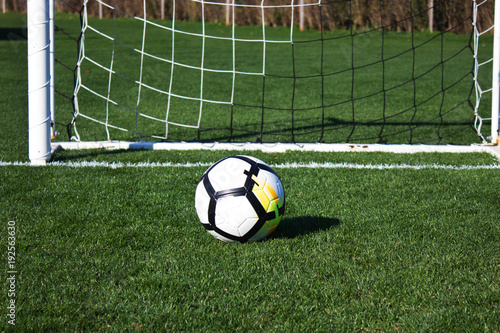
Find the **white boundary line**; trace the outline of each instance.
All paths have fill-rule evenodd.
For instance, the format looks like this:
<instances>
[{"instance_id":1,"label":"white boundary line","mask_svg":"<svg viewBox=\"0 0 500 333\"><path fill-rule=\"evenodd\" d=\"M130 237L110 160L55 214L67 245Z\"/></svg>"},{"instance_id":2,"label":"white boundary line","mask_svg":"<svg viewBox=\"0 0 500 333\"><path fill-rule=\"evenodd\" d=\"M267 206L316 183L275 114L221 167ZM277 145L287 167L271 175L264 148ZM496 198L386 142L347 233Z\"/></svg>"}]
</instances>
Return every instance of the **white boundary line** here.
<instances>
[{"instance_id":1,"label":"white boundary line","mask_svg":"<svg viewBox=\"0 0 500 333\"><path fill-rule=\"evenodd\" d=\"M366 169L377 170L400 169L411 169L415 170L430 169L465 170L492 169L500 169L500 164L482 165L462 165L424 164L417 165L403 164L362 164L346 163L316 162L301 163L293 162L291 163L271 164L271 167L279 169L293 169L304 168L327 169ZM102 167L114 169L121 168L149 168L162 167L181 168L202 167L206 168L210 167L213 163L206 163L198 162L194 163L150 162L142 162L136 163L85 161L69 162L50 162L46 166L79 168L84 167ZM0 166L40 166L38 165L33 165L29 162L6 162L0 161Z\"/></svg>"},{"instance_id":2,"label":"white boundary line","mask_svg":"<svg viewBox=\"0 0 500 333\"><path fill-rule=\"evenodd\" d=\"M488 165L464 165L428 164L415 165L405 164L364 164L319 162L274 164L270 166L276 168L360 169L376 169L380 170L391 169L412 169L416 170L425 169L471 170L478 169L500 169L500 147L484 145L459 146L447 145L390 145L368 144L332 144L310 143L297 144L281 143L200 143L196 142L190 143L183 142L163 143L107 141L99 142L68 142L52 143L52 154L62 149L75 150L79 149L134 150L213 150L275 152L298 151L333 152L378 152L401 153L429 153L433 152L444 153L474 153L483 152L490 153L498 159L499 163ZM70 162L51 162L46 164L50 166L81 167L131 168L150 167L172 167L176 168L193 167L210 167L213 163L197 163L147 162L134 163L112 162L82 161ZM8 162L0 161L0 166L38 166L29 162Z\"/></svg>"}]
</instances>

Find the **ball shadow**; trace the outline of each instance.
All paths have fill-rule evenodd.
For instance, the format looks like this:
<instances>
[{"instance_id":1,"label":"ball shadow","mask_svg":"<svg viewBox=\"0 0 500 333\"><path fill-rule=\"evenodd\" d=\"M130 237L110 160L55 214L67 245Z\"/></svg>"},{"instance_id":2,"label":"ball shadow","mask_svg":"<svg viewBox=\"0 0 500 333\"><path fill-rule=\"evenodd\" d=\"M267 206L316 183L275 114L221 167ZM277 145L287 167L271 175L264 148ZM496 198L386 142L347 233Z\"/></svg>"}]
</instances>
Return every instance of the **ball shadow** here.
<instances>
[{"instance_id":1,"label":"ball shadow","mask_svg":"<svg viewBox=\"0 0 500 333\"><path fill-rule=\"evenodd\" d=\"M313 233L320 231L325 231L338 226L341 224L340 220L336 218L332 218L319 216L299 216L301 217L285 218L282 220L277 228L269 237L272 238L294 238L298 236Z\"/></svg>"}]
</instances>

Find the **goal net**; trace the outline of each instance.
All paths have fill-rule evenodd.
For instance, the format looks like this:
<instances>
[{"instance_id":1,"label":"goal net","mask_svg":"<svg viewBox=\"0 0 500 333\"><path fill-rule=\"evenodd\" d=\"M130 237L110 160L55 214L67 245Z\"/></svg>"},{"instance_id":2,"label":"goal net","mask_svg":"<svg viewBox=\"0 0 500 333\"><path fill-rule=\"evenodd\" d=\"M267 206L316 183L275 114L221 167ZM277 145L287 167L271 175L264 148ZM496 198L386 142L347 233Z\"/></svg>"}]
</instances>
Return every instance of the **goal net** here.
<instances>
[{"instance_id":1,"label":"goal net","mask_svg":"<svg viewBox=\"0 0 500 333\"><path fill-rule=\"evenodd\" d=\"M469 0L400 0L331 1L325 0L224 0L86 1L82 5L64 0L55 9L73 8L78 14L55 16L56 77L66 86L64 93L57 89L54 122L57 132L62 132L55 141L101 141L244 142L426 144L454 144L467 145L497 140L498 113L492 112L493 1L478 2ZM59 56L69 58L68 62L57 60Z\"/></svg>"}]
</instances>

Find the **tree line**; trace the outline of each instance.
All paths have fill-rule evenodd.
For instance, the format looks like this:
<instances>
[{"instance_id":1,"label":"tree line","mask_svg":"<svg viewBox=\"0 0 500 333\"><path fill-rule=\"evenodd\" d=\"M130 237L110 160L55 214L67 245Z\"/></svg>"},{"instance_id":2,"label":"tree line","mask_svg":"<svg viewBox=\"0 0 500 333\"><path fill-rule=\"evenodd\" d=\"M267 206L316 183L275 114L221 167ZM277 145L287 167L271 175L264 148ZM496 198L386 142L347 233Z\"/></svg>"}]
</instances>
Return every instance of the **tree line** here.
<instances>
[{"instance_id":1,"label":"tree line","mask_svg":"<svg viewBox=\"0 0 500 333\"><path fill-rule=\"evenodd\" d=\"M293 12L293 23L298 25L302 15L303 28L320 29L368 29L384 27L389 30L403 31L418 30L437 30L442 31L451 30L458 33L468 33L473 27L471 17L473 9L473 0L322 0L321 6L308 4L317 3L319 0L294 0L294 4L304 3L303 12L296 6ZM206 22L232 23L233 9L223 5L216 5L212 3L226 4L227 0L206 0L203 7L201 1L183 0L117 0L118 16L129 15L142 16L145 1L148 18L161 19L173 19L175 3L175 19L200 21L204 15ZM292 21L292 10L288 7L270 7L270 5L290 4L293 0L264 0L266 6L264 12L259 6L263 0L233 0L238 4L252 6L248 7L238 6L234 7L234 21L236 25L260 25L263 18L267 26L290 26ZM492 25L494 18L494 1L490 0L479 8L479 19L477 23L480 30ZM90 0L88 4L88 13L95 16L112 17L116 14L105 5L99 6L97 1ZM81 8L82 0L55 0L55 10L66 12ZM5 6L4 11L26 11L26 0L5 1L1 2ZM110 5L114 5L115 1L107 0Z\"/></svg>"}]
</instances>

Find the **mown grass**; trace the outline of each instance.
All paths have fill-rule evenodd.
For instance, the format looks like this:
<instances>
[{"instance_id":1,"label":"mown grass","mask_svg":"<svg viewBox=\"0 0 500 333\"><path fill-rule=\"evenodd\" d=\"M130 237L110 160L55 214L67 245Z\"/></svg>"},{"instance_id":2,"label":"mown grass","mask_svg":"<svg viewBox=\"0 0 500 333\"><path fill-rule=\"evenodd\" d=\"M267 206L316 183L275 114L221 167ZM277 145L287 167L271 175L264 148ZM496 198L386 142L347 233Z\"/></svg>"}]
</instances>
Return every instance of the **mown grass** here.
<instances>
[{"instance_id":1,"label":"mown grass","mask_svg":"<svg viewBox=\"0 0 500 333\"><path fill-rule=\"evenodd\" d=\"M2 280L7 279L7 221L16 221L16 328L7 323L8 284L2 284L0 331L143 331L147 332L170 331L233 332L266 331L384 331L497 332L500 319L500 269L499 184L498 169L455 170L439 169L360 170L356 169L277 169L285 187L287 206L284 220L270 238L258 243L226 244L212 238L198 222L194 206L194 189L206 167L83 168L59 166L33 167L12 165L0 167L1 256L3 265ZM5 69L0 84L1 129L0 161L27 161L27 117L25 55L26 41L0 40L0 62ZM275 153L245 152L272 164L315 161L320 162L372 164L398 164L489 165L499 162L487 154ZM86 151L62 151L55 155L54 161L165 162L213 162L235 152L123 151L90 150Z\"/></svg>"},{"instance_id":2,"label":"mown grass","mask_svg":"<svg viewBox=\"0 0 500 333\"><path fill-rule=\"evenodd\" d=\"M447 170L308 170L279 169L287 197L286 219L268 240L251 244L225 244L214 239L199 225L194 208L194 189L205 168L84 168L50 167L37 168L9 166L2 168L2 209L5 221L16 220L19 281L17 324L30 330L134 330L134 323L148 331L168 330L225 331L269 330L273 331L390 330L415 331L496 331L500 313L498 292L499 264L498 197L490 192L498 185L498 170L451 171Z\"/></svg>"}]
</instances>

